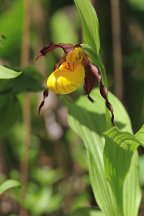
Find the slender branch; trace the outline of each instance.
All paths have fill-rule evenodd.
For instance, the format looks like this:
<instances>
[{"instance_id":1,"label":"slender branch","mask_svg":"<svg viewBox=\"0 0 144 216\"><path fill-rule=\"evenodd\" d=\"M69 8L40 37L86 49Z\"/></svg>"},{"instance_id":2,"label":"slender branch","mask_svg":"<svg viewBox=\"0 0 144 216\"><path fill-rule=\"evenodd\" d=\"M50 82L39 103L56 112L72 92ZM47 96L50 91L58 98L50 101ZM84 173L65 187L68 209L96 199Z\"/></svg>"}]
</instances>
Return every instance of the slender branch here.
<instances>
[{"instance_id":1,"label":"slender branch","mask_svg":"<svg viewBox=\"0 0 144 216\"><path fill-rule=\"evenodd\" d=\"M120 98L118 99L123 100L123 82L122 65L122 53L121 46L120 29L120 17L119 0L111 0L111 7L112 25L112 29L113 45L113 49L114 67L114 71L115 89L115 94Z\"/></svg>"},{"instance_id":2,"label":"slender branch","mask_svg":"<svg viewBox=\"0 0 144 216\"><path fill-rule=\"evenodd\" d=\"M34 45L33 50L34 48L34 53L37 53L40 48L43 47L43 43L45 28L45 24L44 13L43 9L42 2L38 0L35 0L35 4L33 6L33 16L32 18L36 28L36 33L37 37L35 42ZM40 61L35 61L35 65L37 68L42 74L44 78L44 81L47 77L46 69L45 58L41 58Z\"/></svg>"},{"instance_id":3,"label":"slender branch","mask_svg":"<svg viewBox=\"0 0 144 216\"><path fill-rule=\"evenodd\" d=\"M30 104L30 97L29 93L27 93L24 95L23 114L23 121L26 135L25 133L25 136L23 142L23 153L21 163L21 172L22 192L22 201L24 202L26 197L27 189L28 170L29 164L29 151L31 139L31 123ZM30 39L30 35L31 15L31 0L23 0L24 2L24 17L23 28L22 43L21 62L21 66L24 67L28 65L29 63L29 57ZM20 216L27 216L27 211L25 208L21 207L20 210Z\"/></svg>"}]
</instances>

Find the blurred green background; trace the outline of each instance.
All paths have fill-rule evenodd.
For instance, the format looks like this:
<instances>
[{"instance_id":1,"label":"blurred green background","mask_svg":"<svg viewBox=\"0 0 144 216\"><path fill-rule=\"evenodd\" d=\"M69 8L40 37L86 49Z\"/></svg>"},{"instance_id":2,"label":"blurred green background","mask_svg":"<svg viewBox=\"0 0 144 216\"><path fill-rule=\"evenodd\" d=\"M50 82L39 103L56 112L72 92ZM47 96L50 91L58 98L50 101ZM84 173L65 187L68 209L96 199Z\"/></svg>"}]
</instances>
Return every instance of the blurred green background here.
<instances>
[{"instance_id":1,"label":"blurred green background","mask_svg":"<svg viewBox=\"0 0 144 216\"><path fill-rule=\"evenodd\" d=\"M46 215L59 216L71 215L79 207L84 206L88 207L96 205L90 185L87 168L87 164L85 150L82 141L72 131L69 127L67 121L67 109L62 105L61 96L50 93L41 115L38 115L38 107L42 99L42 91L48 76L53 70L54 66L63 53L59 49L41 58L36 63L34 60L39 50L45 45L52 41L55 43L69 43L78 44L82 42L82 32L80 19L72 0L63 0L59 1L45 0L32 0L29 9L27 22L30 22L30 30L27 32L30 38L28 46L29 52L28 63L24 65L22 55L25 51L25 47L22 48L22 42L27 40L24 34L24 29L27 24L25 10L24 0L0 0L0 64L11 68L17 71L21 70L24 73L19 77L13 80L0 80L0 183L9 178L20 180L25 184L24 189L13 189L1 196L0 201L0 215L5 216L27 215L32 216ZM120 32L122 55L123 91L122 101L130 116L134 132L138 130L144 121L144 0L122 0L119 5L121 34ZM117 83L114 83L113 37L112 30L112 8L110 0L96 0L92 2L97 12L100 26L101 52L104 64L106 68L109 86L109 88L114 94ZM144 163L143 150L139 148L140 156L140 179L142 187L144 186ZM70 99L74 99L78 96L84 93L82 87L74 93L68 96ZM30 142L26 152L28 157L25 157L25 145L27 136ZM25 99L27 95L29 91L30 104L25 104ZM27 121L24 117L29 109L30 113ZM30 129L28 135L27 124Z\"/></svg>"}]
</instances>

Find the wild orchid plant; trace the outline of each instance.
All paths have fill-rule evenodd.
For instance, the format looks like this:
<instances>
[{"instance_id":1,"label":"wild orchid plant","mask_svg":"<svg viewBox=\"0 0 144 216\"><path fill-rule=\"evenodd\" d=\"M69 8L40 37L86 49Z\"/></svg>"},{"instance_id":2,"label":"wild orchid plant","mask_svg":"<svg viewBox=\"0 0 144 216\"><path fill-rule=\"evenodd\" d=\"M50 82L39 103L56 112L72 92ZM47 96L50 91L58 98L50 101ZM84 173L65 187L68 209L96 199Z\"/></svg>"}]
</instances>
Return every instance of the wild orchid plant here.
<instances>
[{"instance_id":1,"label":"wild orchid plant","mask_svg":"<svg viewBox=\"0 0 144 216\"><path fill-rule=\"evenodd\" d=\"M68 94L77 89L84 79L84 90L88 97L82 96L74 103L67 101L65 102L68 107L68 120L71 127L81 138L84 142L87 153L87 160L89 167L90 180L96 201L100 209L99 211L94 211L94 215L119 216L137 216L141 198L141 192L139 182L139 175L137 147L140 145L144 146L144 126L134 135L132 132L131 123L128 115L122 104L120 102L113 94L107 91L108 88L105 70L100 55L99 25L96 13L89 0L74 0L82 21L83 27L83 33L85 44L77 45L58 43L60 44L55 44L51 43L40 51L36 59L57 48L61 47L65 53L55 67L54 71L49 77L47 82L48 88L44 92L44 99L41 104L39 110L41 109L48 94L48 89L58 94ZM92 91L96 77L99 83L100 91L103 98L100 95L98 89ZM106 107L103 99L104 98L106 102ZM117 126L112 126L111 122L114 124ZM90 102L94 102L93 97L95 100L95 104ZM111 113L111 121L109 110Z\"/></svg>"}]
</instances>

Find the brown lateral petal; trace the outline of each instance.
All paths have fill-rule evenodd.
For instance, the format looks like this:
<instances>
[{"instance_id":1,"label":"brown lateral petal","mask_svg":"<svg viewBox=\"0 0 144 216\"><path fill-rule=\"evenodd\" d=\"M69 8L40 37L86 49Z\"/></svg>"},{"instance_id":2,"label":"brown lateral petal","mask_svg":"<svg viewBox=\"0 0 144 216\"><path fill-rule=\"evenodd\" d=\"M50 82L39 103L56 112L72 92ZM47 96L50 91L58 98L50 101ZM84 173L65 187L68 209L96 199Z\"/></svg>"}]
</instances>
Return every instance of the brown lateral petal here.
<instances>
[{"instance_id":1,"label":"brown lateral petal","mask_svg":"<svg viewBox=\"0 0 144 216\"><path fill-rule=\"evenodd\" d=\"M55 44L52 42L50 43L42 49L41 49L35 59L35 62L39 57L44 56L49 52L57 48L62 48L65 53L66 54L67 54L73 50L75 46L72 44L67 44L61 43Z\"/></svg>"},{"instance_id":2,"label":"brown lateral petal","mask_svg":"<svg viewBox=\"0 0 144 216\"><path fill-rule=\"evenodd\" d=\"M91 65L92 64L87 64L89 63L85 64L85 78L83 86L86 94L88 95L88 99L92 102L94 102L94 100L89 96L91 95L89 95L94 86L95 81L95 77L91 71L92 70Z\"/></svg>"},{"instance_id":3,"label":"brown lateral petal","mask_svg":"<svg viewBox=\"0 0 144 216\"><path fill-rule=\"evenodd\" d=\"M45 89L43 93L43 99L40 105L38 111L40 115L40 112L43 106L44 106L45 100L48 96L48 89Z\"/></svg>"},{"instance_id":4,"label":"brown lateral petal","mask_svg":"<svg viewBox=\"0 0 144 216\"><path fill-rule=\"evenodd\" d=\"M95 65L90 66L92 67L92 73L94 74L98 81L100 85L100 92L104 99L105 99L107 108L110 110L112 116L111 119L112 124L114 125L114 117L113 108L109 101L108 102L107 94L107 90L105 86L103 85L102 81L102 77L99 70L98 69Z\"/></svg>"}]
</instances>

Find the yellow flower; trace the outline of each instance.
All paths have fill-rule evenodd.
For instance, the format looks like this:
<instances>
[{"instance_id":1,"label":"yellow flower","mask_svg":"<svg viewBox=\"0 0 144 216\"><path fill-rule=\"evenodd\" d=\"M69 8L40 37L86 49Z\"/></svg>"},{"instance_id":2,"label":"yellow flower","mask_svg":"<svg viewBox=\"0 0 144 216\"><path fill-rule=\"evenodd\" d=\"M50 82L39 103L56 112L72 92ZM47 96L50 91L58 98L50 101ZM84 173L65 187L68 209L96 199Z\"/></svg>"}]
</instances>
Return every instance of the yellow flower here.
<instances>
[{"instance_id":1,"label":"yellow flower","mask_svg":"<svg viewBox=\"0 0 144 216\"><path fill-rule=\"evenodd\" d=\"M80 85L84 79L85 77L85 71L84 67L82 63L84 57L83 56L83 52L82 48L78 47L76 47L67 55L65 61L61 64L59 68L54 71L48 78L47 83L48 89L58 94L68 94L76 90Z\"/></svg>"},{"instance_id":2,"label":"yellow flower","mask_svg":"<svg viewBox=\"0 0 144 216\"><path fill-rule=\"evenodd\" d=\"M50 44L41 49L36 58L36 61L40 56L44 56L49 52L57 48L62 48L65 53L61 58L59 62L55 65L54 70L54 72L48 77L47 84L48 88L44 92L43 94L44 98L41 104L40 103L39 111L39 113L44 104L45 99L48 95L48 89L56 93L59 94L68 94L76 90L81 84L84 80L83 86L86 94L91 102L95 102L94 101L89 95L94 86L95 80L96 79L97 79L100 85L100 91L101 95L105 98L107 107L110 111L112 115L112 122L114 125L114 118L112 105L109 102L107 98L107 89L102 83L101 75L99 70L96 66L91 63L88 56L85 51L84 51L80 45L66 44L61 43L57 44L50 43Z\"/></svg>"}]
</instances>

